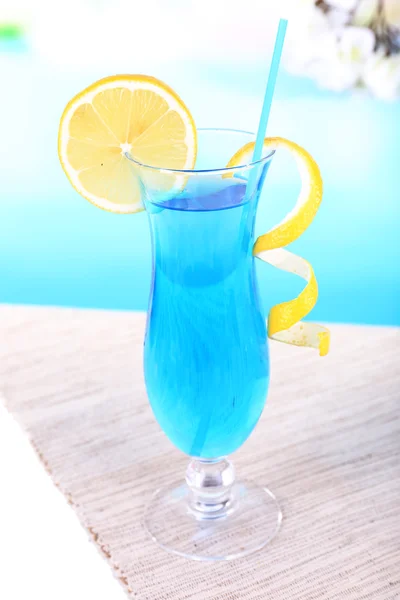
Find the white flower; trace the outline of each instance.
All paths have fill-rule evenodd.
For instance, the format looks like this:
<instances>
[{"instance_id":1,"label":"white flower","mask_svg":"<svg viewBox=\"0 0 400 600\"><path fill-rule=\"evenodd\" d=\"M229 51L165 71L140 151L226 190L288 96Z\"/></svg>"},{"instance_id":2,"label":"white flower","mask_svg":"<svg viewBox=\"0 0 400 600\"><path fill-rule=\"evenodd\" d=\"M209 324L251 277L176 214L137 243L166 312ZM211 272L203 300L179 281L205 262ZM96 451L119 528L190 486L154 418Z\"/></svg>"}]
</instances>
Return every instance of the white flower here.
<instances>
[{"instance_id":1,"label":"white flower","mask_svg":"<svg viewBox=\"0 0 400 600\"><path fill-rule=\"evenodd\" d=\"M339 52L341 59L345 62L351 62L359 65L364 64L374 51L375 41L375 35L369 28L352 26L344 29L339 41Z\"/></svg>"},{"instance_id":2,"label":"white flower","mask_svg":"<svg viewBox=\"0 0 400 600\"><path fill-rule=\"evenodd\" d=\"M400 55L385 57L382 51L375 52L376 39L374 32L369 27L378 15L381 0L324 0L332 9L328 12L321 11L311 0L292 0L293 12L297 9L294 29L289 28L288 44L289 68L293 71L312 77L323 87L337 91L345 90L363 85L378 97L386 99L400 98ZM400 31L400 0L383 0L386 20L394 27L398 26Z\"/></svg>"},{"instance_id":3,"label":"white flower","mask_svg":"<svg viewBox=\"0 0 400 600\"><path fill-rule=\"evenodd\" d=\"M360 0L360 1L356 8L353 19L353 24L360 26L368 26L372 21L376 15L378 10L379 4L379 0Z\"/></svg>"},{"instance_id":4,"label":"white flower","mask_svg":"<svg viewBox=\"0 0 400 600\"><path fill-rule=\"evenodd\" d=\"M400 55L395 55L390 57L386 57L382 53L372 57L366 66L363 79L365 84L372 93L377 97L386 100L394 100L400 97Z\"/></svg>"},{"instance_id":5,"label":"white flower","mask_svg":"<svg viewBox=\"0 0 400 600\"><path fill-rule=\"evenodd\" d=\"M307 73L317 81L323 87L336 91L342 91L352 88L360 83L367 62L373 54L375 39L374 34L367 28L349 27L342 30L340 37L335 33L327 35L318 49L318 53L313 61L308 64Z\"/></svg>"},{"instance_id":6,"label":"white flower","mask_svg":"<svg viewBox=\"0 0 400 600\"><path fill-rule=\"evenodd\" d=\"M392 26L400 28L400 0L384 0L384 10L386 21Z\"/></svg>"},{"instance_id":7,"label":"white flower","mask_svg":"<svg viewBox=\"0 0 400 600\"><path fill-rule=\"evenodd\" d=\"M337 9L345 11L352 11L356 7L358 0L327 0L327 4Z\"/></svg>"},{"instance_id":8,"label":"white flower","mask_svg":"<svg viewBox=\"0 0 400 600\"><path fill-rule=\"evenodd\" d=\"M335 29L340 29L349 24L351 20L351 12L346 11L339 9L334 8L329 11L326 16L331 27Z\"/></svg>"}]
</instances>

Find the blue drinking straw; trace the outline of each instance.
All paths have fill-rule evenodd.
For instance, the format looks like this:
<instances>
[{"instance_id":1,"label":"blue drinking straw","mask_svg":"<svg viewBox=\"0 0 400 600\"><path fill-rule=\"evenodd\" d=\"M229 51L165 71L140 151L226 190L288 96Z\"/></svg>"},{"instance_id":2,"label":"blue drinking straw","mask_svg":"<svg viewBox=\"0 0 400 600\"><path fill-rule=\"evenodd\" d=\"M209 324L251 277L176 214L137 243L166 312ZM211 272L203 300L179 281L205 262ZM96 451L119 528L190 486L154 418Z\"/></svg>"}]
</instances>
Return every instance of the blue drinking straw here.
<instances>
[{"instance_id":1,"label":"blue drinking straw","mask_svg":"<svg viewBox=\"0 0 400 600\"><path fill-rule=\"evenodd\" d=\"M287 25L287 19L280 19L268 78L268 80L260 119L252 161L255 162L261 159L264 140L277 78L283 47ZM204 446L212 414L208 412L201 420L192 445L191 455L199 456ZM257 175L257 169L251 169L246 191L246 196L250 195Z\"/></svg>"},{"instance_id":2,"label":"blue drinking straw","mask_svg":"<svg viewBox=\"0 0 400 600\"><path fill-rule=\"evenodd\" d=\"M288 21L281 18L279 22L270 69L262 108L252 160L253 163L259 161L262 157L263 144L266 133L267 126L270 114L273 97L277 79L287 27ZM249 196L254 186L255 180L257 176L257 170L253 168L250 173L247 188L246 195Z\"/></svg>"}]
</instances>

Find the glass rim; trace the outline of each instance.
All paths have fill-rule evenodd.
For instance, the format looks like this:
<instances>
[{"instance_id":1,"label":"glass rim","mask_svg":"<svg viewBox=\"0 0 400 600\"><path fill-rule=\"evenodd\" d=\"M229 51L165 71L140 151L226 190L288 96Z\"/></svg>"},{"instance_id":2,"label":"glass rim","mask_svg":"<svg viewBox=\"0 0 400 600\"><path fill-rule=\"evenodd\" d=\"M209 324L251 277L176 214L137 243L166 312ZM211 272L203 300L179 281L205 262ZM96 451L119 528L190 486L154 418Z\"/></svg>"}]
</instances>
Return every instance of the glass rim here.
<instances>
[{"instance_id":1,"label":"glass rim","mask_svg":"<svg viewBox=\"0 0 400 600\"><path fill-rule=\"evenodd\" d=\"M246 164L229 167L220 167L208 169L171 169L163 167L158 167L142 163L134 158L128 151L124 153L127 159L139 167L158 172L163 174L188 175L223 174L249 170L254 167L261 165L271 160L276 151L273 149L265 156L258 160ZM255 133L243 130L228 128L217 128L207 127L197 129L198 132L215 132L241 134L252 136L255 142L256 137Z\"/></svg>"}]
</instances>

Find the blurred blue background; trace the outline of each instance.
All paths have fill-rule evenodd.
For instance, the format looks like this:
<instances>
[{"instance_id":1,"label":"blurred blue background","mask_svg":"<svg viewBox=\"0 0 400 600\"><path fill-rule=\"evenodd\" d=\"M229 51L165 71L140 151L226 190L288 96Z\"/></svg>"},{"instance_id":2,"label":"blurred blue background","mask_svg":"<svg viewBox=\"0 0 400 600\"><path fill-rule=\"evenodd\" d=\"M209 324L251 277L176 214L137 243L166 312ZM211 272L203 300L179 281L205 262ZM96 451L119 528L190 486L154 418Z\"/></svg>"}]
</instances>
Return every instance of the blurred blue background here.
<instances>
[{"instance_id":1,"label":"blurred blue background","mask_svg":"<svg viewBox=\"0 0 400 600\"><path fill-rule=\"evenodd\" d=\"M39 2L32 16L28 4L12 14L13 21L22 23L26 33L0 41L0 76L3 84L0 99L0 302L119 309L145 310L149 291L151 262L149 231L145 214L122 216L102 212L85 201L71 188L57 160L57 134L59 118L69 98L99 77L120 72L145 72L165 80L183 97L199 126L230 127L256 131L270 57L271 41L276 20L263 13L269 27L260 27L260 13L247 17L257 23L255 30L247 28L240 14L225 19L223 11L214 17L211 33L204 34L205 20L197 27L192 15L177 19L187 4L175 0L169 3L171 31L160 32L166 14L158 14L155 1L145 9L138 3L131 3L131 20L125 18L126 4L116 1L112 13L128 37L115 30L104 15L106 2L82 2L79 29L60 5L49 7ZM385 103L359 92L338 94L318 89L313 82L280 72L268 133L287 137L306 147L318 161L324 178L325 190L323 205L310 229L292 247L314 265L320 287L320 299L310 318L314 320L393 325L400 325L400 103ZM292 207L300 186L295 166L288 157L277 155L270 170L258 213L257 233L263 233ZM301 290L301 280L261 264L257 265L266 311L273 304L288 299ZM93 17L108 23L109 30L91 26ZM175 28L179 26L189 31L183 40ZM206 1L204 11L213 9Z\"/></svg>"}]
</instances>

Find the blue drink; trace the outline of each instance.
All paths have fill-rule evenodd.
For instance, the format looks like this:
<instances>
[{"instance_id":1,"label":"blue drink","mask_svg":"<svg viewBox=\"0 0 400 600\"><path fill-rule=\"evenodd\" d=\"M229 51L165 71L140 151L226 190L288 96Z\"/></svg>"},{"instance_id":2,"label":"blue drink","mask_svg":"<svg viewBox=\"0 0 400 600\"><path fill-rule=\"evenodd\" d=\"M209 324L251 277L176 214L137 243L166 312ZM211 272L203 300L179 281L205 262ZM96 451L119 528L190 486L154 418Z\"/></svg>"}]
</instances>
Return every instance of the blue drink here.
<instances>
[{"instance_id":1,"label":"blue drink","mask_svg":"<svg viewBox=\"0 0 400 600\"><path fill-rule=\"evenodd\" d=\"M239 448L251 433L261 415L266 399L269 377L269 364L265 321L259 300L252 252L254 223L259 193L267 168L265 167L257 190L249 200L245 199L246 181L234 178L205 178L200 181L189 180L184 192L162 202L146 201L151 226L153 245L153 278L144 356L146 387L153 411L162 429L179 449L191 456L213 458L227 455Z\"/></svg>"},{"instance_id":2,"label":"blue drink","mask_svg":"<svg viewBox=\"0 0 400 600\"><path fill-rule=\"evenodd\" d=\"M253 255L255 217L260 194L272 157L272 152L257 162L225 167L238 149L253 141L254 135L234 130L198 129L198 148L195 169L186 171L153 167L132 160L133 187L139 183L150 223L153 255L153 274L144 351L144 367L147 393L157 421L174 445L191 457L184 479L170 481L155 493L146 511L145 525L152 538L164 548L183 556L211 560L224 560L244 555L262 547L274 536L279 527L281 514L273 494L263 486L237 480L233 466L227 456L239 448L252 432L264 408L269 380L269 364L266 326L259 299ZM182 142L176 138L176 149L181 148Z\"/></svg>"}]
</instances>

